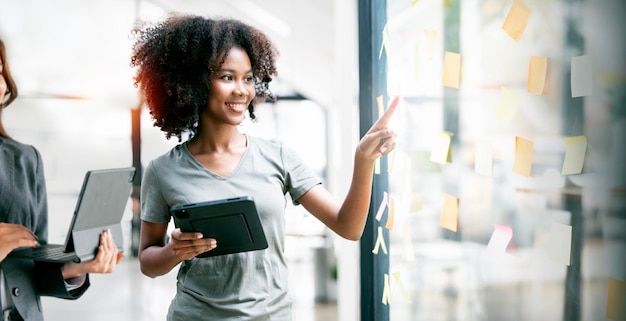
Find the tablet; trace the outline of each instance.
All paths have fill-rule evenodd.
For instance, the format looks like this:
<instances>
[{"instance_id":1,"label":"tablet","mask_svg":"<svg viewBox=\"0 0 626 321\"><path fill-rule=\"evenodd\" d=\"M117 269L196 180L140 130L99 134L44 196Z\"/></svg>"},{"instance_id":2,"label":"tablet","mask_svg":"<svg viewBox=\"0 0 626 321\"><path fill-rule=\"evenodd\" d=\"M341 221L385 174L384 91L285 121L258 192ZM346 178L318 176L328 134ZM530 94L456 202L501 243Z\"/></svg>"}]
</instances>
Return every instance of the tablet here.
<instances>
[{"instance_id":1,"label":"tablet","mask_svg":"<svg viewBox=\"0 0 626 321\"><path fill-rule=\"evenodd\" d=\"M217 240L217 247L211 250L195 256L201 258L242 252L266 249L268 245L253 198L248 196L240 197L186 204L175 205L170 210L173 217L175 226L183 232L201 232L204 238L213 238Z\"/></svg>"}]
</instances>

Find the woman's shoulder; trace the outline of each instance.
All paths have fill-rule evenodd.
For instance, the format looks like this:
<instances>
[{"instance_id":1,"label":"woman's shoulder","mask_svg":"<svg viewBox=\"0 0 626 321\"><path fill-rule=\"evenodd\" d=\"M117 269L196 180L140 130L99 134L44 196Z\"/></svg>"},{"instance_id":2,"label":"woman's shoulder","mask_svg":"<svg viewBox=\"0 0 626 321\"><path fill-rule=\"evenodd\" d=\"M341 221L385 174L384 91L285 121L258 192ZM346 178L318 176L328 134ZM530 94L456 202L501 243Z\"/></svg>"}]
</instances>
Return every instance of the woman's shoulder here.
<instances>
[{"instance_id":1,"label":"woman's shoulder","mask_svg":"<svg viewBox=\"0 0 626 321\"><path fill-rule=\"evenodd\" d=\"M170 164L170 163L179 161L181 157L184 157L186 150L186 143L181 143L176 145L169 150L163 153L151 160L151 163L155 164L164 165Z\"/></svg>"},{"instance_id":2,"label":"woman's shoulder","mask_svg":"<svg viewBox=\"0 0 626 321\"><path fill-rule=\"evenodd\" d=\"M25 144L10 138L0 138L0 146L2 146L2 149L9 151L8 155L13 155L13 157L37 160L40 156L40 154L36 147L32 146L34 145Z\"/></svg>"},{"instance_id":3,"label":"woman's shoulder","mask_svg":"<svg viewBox=\"0 0 626 321\"><path fill-rule=\"evenodd\" d=\"M263 150L274 150L279 151L283 149L284 144L281 140L274 138L263 138L255 136L252 136L248 135L248 137L249 141L252 146L256 146Z\"/></svg>"}]
</instances>

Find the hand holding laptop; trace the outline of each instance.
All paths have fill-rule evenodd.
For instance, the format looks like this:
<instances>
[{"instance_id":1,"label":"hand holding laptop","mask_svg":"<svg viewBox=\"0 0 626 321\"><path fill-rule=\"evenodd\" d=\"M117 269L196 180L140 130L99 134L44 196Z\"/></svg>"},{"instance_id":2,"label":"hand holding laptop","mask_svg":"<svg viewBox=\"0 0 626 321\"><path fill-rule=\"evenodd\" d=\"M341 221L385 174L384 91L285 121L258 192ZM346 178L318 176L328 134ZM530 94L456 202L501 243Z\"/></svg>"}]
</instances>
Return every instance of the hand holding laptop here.
<instances>
[{"instance_id":1,"label":"hand holding laptop","mask_svg":"<svg viewBox=\"0 0 626 321\"><path fill-rule=\"evenodd\" d=\"M116 265L120 262L123 257L123 253L119 251L114 241L110 230L105 230L100 236L100 244L98 248L96 256L93 260L79 263L67 263L63 265L62 270L63 278L66 279L77 277L89 273L98 273L103 274L112 273Z\"/></svg>"},{"instance_id":2,"label":"hand holding laptop","mask_svg":"<svg viewBox=\"0 0 626 321\"><path fill-rule=\"evenodd\" d=\"M8 254L15 249L21 247L35 247L39 246L36 236L24 226L18 224L4 223L0 223L0 262L4 260Z\"/></svg>"}]
</instances>

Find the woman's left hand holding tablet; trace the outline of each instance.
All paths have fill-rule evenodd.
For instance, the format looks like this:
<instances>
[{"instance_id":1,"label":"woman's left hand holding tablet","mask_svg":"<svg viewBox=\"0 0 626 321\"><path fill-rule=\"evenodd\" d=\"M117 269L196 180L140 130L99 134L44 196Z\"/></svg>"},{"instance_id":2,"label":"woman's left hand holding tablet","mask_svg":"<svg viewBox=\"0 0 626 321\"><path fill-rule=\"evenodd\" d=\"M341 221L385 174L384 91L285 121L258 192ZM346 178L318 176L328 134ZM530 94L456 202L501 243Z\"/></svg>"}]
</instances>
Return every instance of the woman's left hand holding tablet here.
<instances>
[{"instance_id":1,"label":"woman's left hand holding tablet","mask_svg":"<svg viewBox=\"0 0 626 321\"><path fill-rule=\"evenodd\" d=\"M170 245L175 255L181 260L188 260L200 254L211 250L217 247L217 240L210 238L203 238L202 233L188 232L183 232L178 228L171 232L171 236Z\"/></svg>"}]
</instances>

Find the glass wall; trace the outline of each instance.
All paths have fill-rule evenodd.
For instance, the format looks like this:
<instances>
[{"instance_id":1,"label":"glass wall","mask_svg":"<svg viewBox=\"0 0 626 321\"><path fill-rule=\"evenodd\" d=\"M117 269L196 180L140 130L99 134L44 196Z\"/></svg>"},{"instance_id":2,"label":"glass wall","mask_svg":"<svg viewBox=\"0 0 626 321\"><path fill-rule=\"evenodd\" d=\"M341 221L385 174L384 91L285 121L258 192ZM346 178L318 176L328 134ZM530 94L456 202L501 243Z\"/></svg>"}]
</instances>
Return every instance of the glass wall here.
<instances>
[{"instance_id":1,"label":"glass wall","mask_svg":"<svg viewBox=\"0 0 626 321\"><path fill-rule=\"evenodd\" d=\"M401 103L394 125L398 132L398 148L388 159L389 188L382 197L376 223L389 237L387 245L376 242L375 255L389 260L389 273L372 276L385 284L376 304L389 306L390 320L624 320L626 316L626 173L624 169L626 126L625 76L626 54L624 37L626 4L621 0L584 1L550 0L503 1L499 0L388 0L380 54L386 56L388 97L401 96Z\"/></svg>"}]
</instances>

